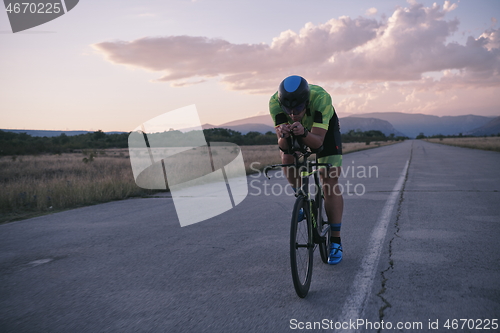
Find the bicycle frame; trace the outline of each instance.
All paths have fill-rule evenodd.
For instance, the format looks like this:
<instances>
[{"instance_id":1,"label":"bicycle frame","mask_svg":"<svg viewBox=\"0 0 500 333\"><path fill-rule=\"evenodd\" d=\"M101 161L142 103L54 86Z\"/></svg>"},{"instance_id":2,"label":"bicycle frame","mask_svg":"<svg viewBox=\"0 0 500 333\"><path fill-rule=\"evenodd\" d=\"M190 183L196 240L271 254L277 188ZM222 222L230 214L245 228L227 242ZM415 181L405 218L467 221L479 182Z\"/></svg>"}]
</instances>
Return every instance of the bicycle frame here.
<instances>
[{"instance_id":1,"label":"bicycle frame","mask_svg":"<svg viewBox=\"0 0 500 333\"><path fill-rule=\"evenodd\" d=\"M264 169L264 173L267 178L272 179L268 176L268 172L273 169L280 167L295 167L299 172L301 180L301 185L294 196L298 197L301 194L310 205L312 201L309 189L310 180L309 176L313 175L315 184L317 190L316 195L318 205L323 195L323 191L320 182L318 174L320 170L319 167L323 166L326 167L326 171L328 174L331 163L322 163L310 161L308 158L314 153L318 153L320 150L313 151L310 148L300 144L298 140L291 134L289 142L289 151L294 157L294 164L278 164L269 166ZM317 228L316 216L321 216L321 210L317 214L313 214L313 228ZM328 228L320 232L320 237L324 237L328 232ZM320 210L322 205L319 205ZM312 206L310 211L313 211Z\"/></svg>"},{"instance_id":2,"label":"bicycle frame","mask_svg":"<svg viewBox=\"0 0 500 333\"><path fill-rule=\"evenodd\" d=\"M306 296L310 286L312 273L313 255L317 246L319 246L322 259L326 264L328 260L329 244L329 239L330 226L327 220L323 219L323 191L318 174L321 166L326 166L327 175L332 164L315 162L308 160L309 156L314 153L311 149L301 144L297 139L292 136L289 141L289 151L294 157L294 164L279 164L266 167L264 171L265 175L269 179L268 171L278 167L294 167L300 174L300 178L301 182L300 187L295 193L296 199L292 215L292 221L290 233L290 254L292 274L292 278L297 295L302 298ZM316 192L313 199L309 190L310 180L310 176L314 176L314 181L316 188ZM299 232L299 225L306 228L307 237L303 237L305 232ZM300 211L304 213L306 222L299 218ZM299 253L299 249L306 249L306 254ZM297 260L297 258L308 258L304 260ZM305 239L299 241L299 237Z\"/></svg>"}]
</instances>

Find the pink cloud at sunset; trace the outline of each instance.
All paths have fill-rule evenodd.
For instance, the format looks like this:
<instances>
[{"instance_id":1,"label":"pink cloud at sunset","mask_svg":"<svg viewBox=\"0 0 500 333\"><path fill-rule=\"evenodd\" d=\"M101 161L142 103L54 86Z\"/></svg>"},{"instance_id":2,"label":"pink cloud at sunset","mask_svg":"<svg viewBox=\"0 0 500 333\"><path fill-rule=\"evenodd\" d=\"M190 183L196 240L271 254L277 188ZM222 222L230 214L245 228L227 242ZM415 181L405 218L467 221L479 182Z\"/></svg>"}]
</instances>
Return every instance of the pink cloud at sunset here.
<instances>
[{"instance_id":1,"label":"pink cloud at sunset","mask_svg":"<svg viewBox=\"0 0 500 333\"><path fill-rule=\"evenodd\" d=\"M187 36L148 37L130 41L110 41L93 44L94 48L110 62L162 73L157 82L169 82L174 88L201 83L210 78L218 78L228 89L260 94L273 93L281 78L291 74L298 74L307 78L310 82L325 85L333 95L343 96L338 104L347 112L359 112L371 110L380 102L390 99L392 111L429 112L440 109L454 101L463 108L470 107L462 100L466 96L483 99L498 95L496 91L500 85L500 29L495 29L496 19L492 18L493 26L476 36L469 36L464 44L452 40L460 24L458 18L446 19L447 14L456 8L457 4L446 1L443 6L435 4L428 8L411 0L407 7L398 7L387 20L363 17L352 18L344 16L316 25L308 23L298 32L288 30L275 37L270 44L234 44L226 40ZM498 102L488 101L483 104L484 110L498 109ZM370 8L366 15L371 16L377 12L376 8ZM475 88L485 89L480 92L471 92Z\"/></svg>"}]
</instances>

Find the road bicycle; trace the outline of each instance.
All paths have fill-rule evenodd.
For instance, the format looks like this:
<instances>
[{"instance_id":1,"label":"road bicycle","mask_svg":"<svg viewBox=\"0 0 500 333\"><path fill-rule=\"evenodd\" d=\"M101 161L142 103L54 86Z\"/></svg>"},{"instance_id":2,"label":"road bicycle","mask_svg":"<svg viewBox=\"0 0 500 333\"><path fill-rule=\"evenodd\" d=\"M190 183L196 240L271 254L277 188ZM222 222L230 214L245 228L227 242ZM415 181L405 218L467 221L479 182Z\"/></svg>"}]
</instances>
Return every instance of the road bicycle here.
<instances>
[{"instance_id":1,"label":"road bicycle","mask_svg":"<svg viewBox=\"0 0 500 333\"><path fill-rule=\"evenodd\" d=\"M270 179L268 172L273 169L281 167L291 167L300 173L301 185L295 194L296 200L293 208L290 233L290 256L291 270L294 287L298 296L302 298L306 297L310 288L313 266L313 253L318 246L322 262L327 263L330 250L330 238L331 232L324 208L324 196L322 187L320 183L319 175L320 167L326 167L327 174L332 164L326 163L319 163L308 159L311 154L320 152L321 148L318 150L312 150L299 142L295 137L291 136L288 142L291 149L287 152L294 156L294 163L290 164L278 164L269 166L265 168L265 176ZM310 191L310 179L311 175L314 179L313 191ZM303 210L304 216L304 220L298 221L301 209Z\"/></svg>"}]
</instances>

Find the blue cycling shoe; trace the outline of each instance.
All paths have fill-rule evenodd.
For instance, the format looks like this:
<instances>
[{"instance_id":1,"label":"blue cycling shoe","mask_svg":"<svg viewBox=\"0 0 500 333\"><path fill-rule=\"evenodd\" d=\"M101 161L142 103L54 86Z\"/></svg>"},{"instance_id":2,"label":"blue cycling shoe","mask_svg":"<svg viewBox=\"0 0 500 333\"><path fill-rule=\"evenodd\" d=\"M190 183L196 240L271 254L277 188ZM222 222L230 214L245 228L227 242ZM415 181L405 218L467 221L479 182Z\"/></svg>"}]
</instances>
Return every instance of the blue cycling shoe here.
<instances>
[{"instance_id":1,"label":"blue cycling shoe","mask_svg":"<svg viewBox=\"0 0 500 333\"><path fill-rule=\"evenodd\" d=\"M299 222L303 220L304 220L305 216L303 208L302 208L299 210L298 217L297 221Z\"/></svg>"},{"instance_id":2,"label":"blue cycling shoe","mask_svg":"<svg viewBox=\"0 0 500 333\"><path fill-rule=\"evenodd\" d=\"M331 243L331 248L328 260L328 264L333 265L340 263L342 259L343 253L342 247L341 244L335 243Z\"/></svg>"}]
</instances>

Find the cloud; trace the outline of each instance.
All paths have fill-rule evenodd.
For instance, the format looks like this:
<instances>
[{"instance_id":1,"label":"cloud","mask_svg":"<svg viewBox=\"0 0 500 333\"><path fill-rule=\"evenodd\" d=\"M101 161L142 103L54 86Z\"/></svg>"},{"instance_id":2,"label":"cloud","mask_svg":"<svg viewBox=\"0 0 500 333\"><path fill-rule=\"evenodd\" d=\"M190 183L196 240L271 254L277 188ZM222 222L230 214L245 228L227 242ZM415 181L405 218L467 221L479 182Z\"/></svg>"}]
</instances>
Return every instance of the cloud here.
<instances>
[{"instance_id":1,"label":"cloud","mask_svg":"<svg viewBox=\"0 0 500 333\"><path fill-rule=\"evenodd\" d=\"M481 89L473 89L456 87L452 89L439 89L443 85L431 78L427 77L418 81L373 83L367 84L353 83L335 87L325 87L332 95L332 100L335 108L341 117L351 114L378 112L395 112L418 113L441 115L478 114L494 116L498 116L498 87L485 86Z\"/></svg>"},{"instance_id":2,"label":"cloud","mask_svg":"<svg viewBox=\"0 0 500 333\"><path fill-rule=\"evenodd\" d=\"M443 9L445 12L449 12L454 10L459 6L455 3L452 4L450 1L445 1L444 6L443 4Z\"/></svg>"},{"instance_id":3,"label":"cloud","mask_svg":"<svg viewBox=\"0 0 500 333\"><path fill-rule=\"evenodd\" d=\"M376 14L377 14L378 10L376 8L372 7L373 8L368 9L365 14L368 16L372 16Z\"/></svg>"},{"instance_id":4,"label":"cloud","mask_svg":"<svg viewBox=\"0 0 500 333\"><path fill-rule=\"evenodd\" d=\"M177 81L173 82L171 85L174 87L186 87L202 83L208 81L204 79L195 79L197 80L191 79L193 80Z\"/></svg>"},{"instance_id":5,"label":"cloud","mask_svg":"<svg viewBox=\"0 0 500 333\"><path fill-rule=\"evenodd\" d=\"M183 80L197 76L208 77L223 76L223 81L233 89L250 90L260 90L266 80L272 80L274 87L276 74L284 75L292 69L301 66L313 68L324 63L334 54L349 51L376 37L376 32L380 25L374 20L359 18L354 20L348 17L341 17L316 26L310 23L306 24L298 33L288 30L273 39L272 44L233 44L225 40L202 37L182 36L153 37L143 38L129 42L122 41L104 42L93 45L95 49L102 53L111 63L127 65L165 73L158 81L172 82L178 80Z\"/></svg>"},{"instance_id":6,"label":"cloud","mask_svg":"<svg viewBox=\"0 0 500 333\"><path fill-rule=\"evenodd\" d=\"M483 45L486 49L493 52L495 48L496 50L500 49L500 29L494 30L495 29L490 29L486 31L479 37L479 42L484 43Z\"/></svg>"},{"instance_id":7,"label":"cloud","mask_svg":"<svg viewBox=\"0 0 500 333\"><path fill-rule=\"evenodd\" d=\"M216 77L231 90L240 90L252 93L269 93L275 91L278 81L290 74L301 74L310 81L334 86L348 82L380 84L386 82L413 82L418 90L422 82L426 82L425 73L434 72L442 73L441 79L432 81L432 85L438 89L449 89L453 87L478 86L500 86L500 30L491 28L476 38L469 36L465 45L447 41L458 29L459 19L445 20L446 14L457 8L457 4L445 1L443 7L435 4L428 8L412 0L408 6L397 8L389 18L379 20L361 17L354 19L345 16L317 25L308 22L299 32L285 31L273 39L271 44L235 44L225 40L204 37L182 36L151 37L128 41L111 41L94 44L94 48L113 63L131 66L162 73L157 81L170 83L174 86L192 85ZM453 69L459 73L443 75ZM368 11L372 13L377 10L373 8Z\"/></svg>"}]
</instances>

